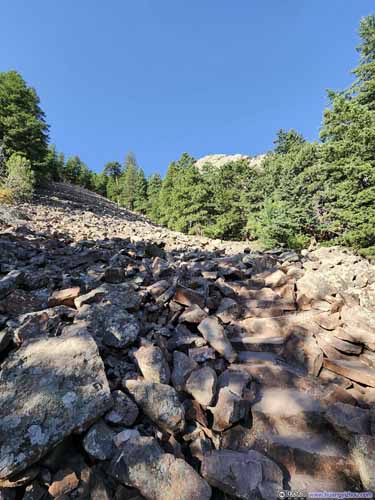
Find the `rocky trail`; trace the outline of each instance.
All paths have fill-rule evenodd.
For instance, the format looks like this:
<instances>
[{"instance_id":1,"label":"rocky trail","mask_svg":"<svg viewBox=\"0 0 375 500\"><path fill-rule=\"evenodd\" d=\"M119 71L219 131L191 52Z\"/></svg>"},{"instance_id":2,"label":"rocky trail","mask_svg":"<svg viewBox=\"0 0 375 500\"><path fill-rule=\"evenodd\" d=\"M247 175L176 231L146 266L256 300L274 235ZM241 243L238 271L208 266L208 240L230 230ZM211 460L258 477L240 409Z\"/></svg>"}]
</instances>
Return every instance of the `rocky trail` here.
<instances>
[{"instance_id":1,"label":"rocky trail","mask_svg":"<svg viewBox=\"0 0 375 500\"><path fill-rule=\"evenodd\" d=\"M91 193L70 186L56 185L38 195L32 203L0 209L0 500L84 499L91 500L195 500L232 498L274 500L282 489L306 491L375 491L375 265L340 248L312 248L299 254L290 251L256 252L243 243L214 241L168 231Z\"/></svg>"}]
</instances>

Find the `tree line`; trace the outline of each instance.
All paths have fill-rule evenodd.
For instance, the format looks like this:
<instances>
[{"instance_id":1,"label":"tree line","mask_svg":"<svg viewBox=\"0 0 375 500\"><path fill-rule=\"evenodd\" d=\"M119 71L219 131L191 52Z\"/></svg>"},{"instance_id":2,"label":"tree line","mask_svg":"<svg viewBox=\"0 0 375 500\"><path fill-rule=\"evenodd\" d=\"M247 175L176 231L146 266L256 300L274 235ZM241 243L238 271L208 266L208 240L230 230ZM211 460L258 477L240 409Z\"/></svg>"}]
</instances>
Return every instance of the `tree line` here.
<instances>
[{"instance_id":1,"label":"tree line","mask_svg":"<svg viewBox=\"0 0 375 500\"><path fill-rule=\"evenodd\" d=\"M154 221L175 230L222 239L258 239L267 247L282 246L301 248L313 237L323 244L337 243L349 246L368 256L375 256L375 15L361 19L359 30L362 44L358 47L359 63L353 72L354 80L348 89L327 92L331 104L324 110L319 142L308 142L295 130L279 130L272 150L259 165L250 168L247 161L232 162L218 168L208 164L198 170L194 158L186 153L170 164L163 180L157 173L147 178L132 153L128 154L123 164L113 161L106 164L101 173L93 173L78 156L66 159L48 141L48 127L35 90L28 86L17 72L0 73L0 179L4 188L20 192L20 186L34 184L48 179L78 184L109 198L120 205L147 215ZM18 181L23 174L23 184Z\"/></svg>"}]
</instances>

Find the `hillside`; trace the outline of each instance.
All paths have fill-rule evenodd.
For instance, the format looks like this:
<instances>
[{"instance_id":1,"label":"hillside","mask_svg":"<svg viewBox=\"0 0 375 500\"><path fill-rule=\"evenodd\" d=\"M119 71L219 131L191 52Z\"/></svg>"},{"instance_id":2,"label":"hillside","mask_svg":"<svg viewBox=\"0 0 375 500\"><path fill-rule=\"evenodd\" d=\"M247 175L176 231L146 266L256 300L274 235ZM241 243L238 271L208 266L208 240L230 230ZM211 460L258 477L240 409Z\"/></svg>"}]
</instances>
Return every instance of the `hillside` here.
<instances>
[{"instance_id":1,"label":"hillside","mask_svg":"<svg viewBox=\"0 0 375 500\"><path fill-rule=\"evenodd\" d=\"M48 188L39 189L35 194L32 201L27 203L18 203L15 207L15 217L22 219L15 224L37 232L57 233L75 241L79 241L88 239L99 240L115 238L130 238L134 241L148 241L162 244L167 250L178 249L184 250L196 248L203 249L210 251L221 250L230 254L243 251L250 245L245 242L237 242L214 240L208 238L196 236L191 237L179 232L169 230L152 222L146 217L119 206L106 198L82 187L63 183L50 183ZM6 220L12 225L12 219L4 215L2 220L0 212L0 222L6 228ZM2 209L4 214L10 211Z\"/></svg>"},{"instance_id":2,"label":"hillside","mask_svg":"<svg viewBox=\"0 0 375 500\"><path fill-rule=\"evenodd\" d=\"M30 202L1 208L0 263L0 498L7 500L44 498L102 500L141 499L216 499L233 498L274 500L283 489L310 491L374 491L375 401L375 266L339 247L309 249L300 254L293 251L254 252L243 243L214 241L169 231L84 189L56 183L47 190L38 192Z\"/></svg>"}]
</instances>

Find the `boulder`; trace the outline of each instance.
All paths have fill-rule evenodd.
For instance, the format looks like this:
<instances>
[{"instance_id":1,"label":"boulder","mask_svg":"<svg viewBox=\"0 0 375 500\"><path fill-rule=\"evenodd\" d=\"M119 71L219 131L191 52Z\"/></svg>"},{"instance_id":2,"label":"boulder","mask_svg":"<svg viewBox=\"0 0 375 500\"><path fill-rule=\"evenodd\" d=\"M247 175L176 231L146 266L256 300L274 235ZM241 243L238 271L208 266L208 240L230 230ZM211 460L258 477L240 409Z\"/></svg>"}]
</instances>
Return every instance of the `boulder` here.
<instances>
[{"instance_id":1,"label":"boulder","mask_svg":"<svg viewBox=\"0 0 375 500\"><path fill-rule=\"evenodd\" d=\"M101 460L106 460L111 459L114 453L115 449L113 440L115 435L114 431L109 428L103 421L99 421L91 427L84 437L83 442L83 447L88 454L92 459Z\"/></svg>"},{"instance_id":2,"label":"boulder","mask_svg":"<svg viewBox=\"0 0 375 500\"><path fill-rule=\"evenodd\" d=\"M357 468L362 484L364 489L374 491L375 489L375 437L367 435L354 435L351 440L350 445L351 455Z\"/></svg>"},{"instance_id":3,"label":"boulder","mask_svg":"<svg viewBox=\"0 0 375 500\"><path fill-rule=\"evenodd\" d=\"M150 382L154 382L168 385L170 377L170 372L168 364L162 351L159 347L152 345L141 346L134 354L135 359L136 358L138 365L145 379Z\"/></svg>"},{"instance_id":4,"label":"boulder","mask_svg":"<svg viewBox=\"0 0 375 500\"><path fill-rule=\"evenodd\" d=\"M340 402L330 405L325 412L325 417L327 420L341 437L349 441L353 434L370 434L371 416L369 411L364 409Z\"/></svg>"},{"instance_id":5,"label":"boulder","mask_svg":"<svg viewBox=\"0 0 375 500\"><path fill-rule=\"evenodd\" d=\"M150 437L140 437L128 440L119 454L112 463L111 473L121 482L138 489L144 498L156 500L209 500L211 496L211 489L204 479L188 464L183 460L162 451L156 440Z\"/></svg>"},{"instance_id":6,"label":"boulder","mask_svg":"<svg viewBox=\"0 0 375 500\"><path fill-rule=\"evenodd\" d=\"M173 370L171 379L173 385L177 391L182 391L185 389L185 385L186 381L191 373L198 368L198 364L190 357L183 353L179 351L174 351L173 356Z\"/></svg>"},{"instance_id":7,"label":"boulder","mask_svg":"<svg viewBox=\"0 0 375 500\"><path fill-rule=\"evenodd\" d=\"M124 385L139 406L147 416L164 430L174 433L183 430L185 423L185 414L183 405L180 403L177 392L173 388L168 385L143 381L131 380L127 380Z\"/></svg>"},{"instance_id":8,"label":"boulder","mask_svg":"<svg viewBox=\"0 0 375 500\"><path fill-rule=\"evenodd\" d=\"M197 305L202 309L205 305L205 300L203 296L194 290L187 288L181 287L177 287L174 297L174 300L179 303L186 306L190 306Z\"/></svg>"},{"instance_id":9,"label":"boulder","mask_svg":"<svg viewBox=\"0 0 375 500\"><path fill-rule=\"evenodd\" d=\"M235 361L237 355L232 346L230 342L227 338L223 326L219 322L217 318L212 317L208 317L199 324L198 329L207 342L220 354L226 359L230 362Z\"/></svg>"},{"instance_id":10,"label":"boulder","mask_svg":"<svg viewBox=\"0 0 375 500\"><path fill-rule=\"evenodd\" d=\"M210 485L233 497L247 500L251 498L258 498L266 500L277 497L283 486L283 475L281 470L276 463L271 460L264 455L254 450L244 452L240 452L228 450L216 450L203 456L202 462L201 473Z\"/></svg>"},{"instance_id":11,"label":"boulder","mask_svg":"<svg viewBox=\"0 0 375 500\"><path fill-rule=\"evenodd\" d=\"M214 416L213 430L218 431L223 431L244 418L247 407L246 402L237 394L231 391L228 387L224 387L219 391L218 400L215 406L210 408L210 410Z\"/></svg>"},{"instance_id":12,"label":"boulder","mask_svg":"<svg viewBox=\"0 0 375 500\"><path fill-rule=\"evenodd\" d=\"M138 416L138 407L130 397L120 390L112 391L113 408L104 416L106 422L112 425L120 425L129 426L133 425Z\"/></svg>"},{"instance_id":13,"label":"boulder","mask_svg":"<svg viewBox=\"0 0 375 500\"><path fill-rule=\"evenodd\" d=\"M210 405L215 395L217 378L216 373L212 368L207 366L193 371L190 375L186 382L185 387L186 392L192 395L195 400L200 404L205 407Z\"/></svg>"},{"instance_id":14,"label":"boulder","mask_svg":"<svg viewBox=\"0 0 375 500\"><path fill-rule=\"evenodd\" d=\"M348 378L349 379L371 387L375 387L375 369L369 367L359 361L355 359L354 360L324 359L323 366L337 374Z\"/></svg>"},{"instance_id":15,"label":"boulder","mask_svg":"<svg viewBox=\"0 0 375 500\"><path fill-rule=\"evenodd\" d=\"M8 357L1 367L0 378L0 477L2 479L21 471L37 461L54 446L74 431L81 431L106 412L112 403L103 364L98 352L96 344L88 333L83 330L74 335L51 338L34 339L26 343Z\"/></svg>"}]
</instances>

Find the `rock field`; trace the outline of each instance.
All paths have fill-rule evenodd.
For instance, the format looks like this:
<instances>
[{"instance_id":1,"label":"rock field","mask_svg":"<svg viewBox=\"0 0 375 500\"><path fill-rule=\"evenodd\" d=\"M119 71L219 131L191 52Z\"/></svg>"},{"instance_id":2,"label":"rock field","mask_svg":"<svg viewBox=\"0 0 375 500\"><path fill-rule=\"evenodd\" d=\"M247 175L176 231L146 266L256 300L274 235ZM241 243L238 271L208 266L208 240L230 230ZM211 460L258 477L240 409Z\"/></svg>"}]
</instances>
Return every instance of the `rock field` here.
<instances>
[{"instance_id":1,"label":"rock field","mask_svg":"<svg viewBox=\"0 0 375 500\"><path fill-rule=\"evenodd\" d=\"M375 491L375 266L341 248L310 248L300 254L283 250L261 253L251 249L247 243L215 241L171 232L92 193L71 186L55 185L39 194L32 203L0 208L0 500L84 499L89 500L185 500L228 499L274 500L280 491Z\"/></svg>"}]
</instances>

